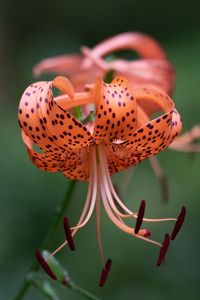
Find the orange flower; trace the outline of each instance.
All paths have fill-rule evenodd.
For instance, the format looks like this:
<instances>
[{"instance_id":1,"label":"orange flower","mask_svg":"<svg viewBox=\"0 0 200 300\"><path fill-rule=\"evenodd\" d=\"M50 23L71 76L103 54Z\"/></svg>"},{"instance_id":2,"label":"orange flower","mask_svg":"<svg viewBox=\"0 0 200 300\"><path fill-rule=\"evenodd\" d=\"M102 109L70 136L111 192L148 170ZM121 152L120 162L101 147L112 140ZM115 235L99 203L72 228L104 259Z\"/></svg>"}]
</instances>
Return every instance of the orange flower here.
<instances>
[{"instance_id":1,"label":"orange flower","mask_svg":"<svg viewBox=\"0 0 200 300\"><path fill-rule=\"evenodd\" d=\"M19 120L22 131L22 136L32 162L40 169L51 172L61 172L70 179L80 180L89 182L88 192L83 211L77 225L71 228L66 218L64 222L67 239L52 255L56 253L69 242L73 251L74 247L70 235L72 229L72 236L87 223L96 206L97 232L99 247L103 264L104 258L100 236L100 205L101 201L111 221L123 232L161 247L160 257L158 261L159 266L162 261L169 244L169 234L165 238L163 245L149 238L150 234L149 228L140 229L143 222L176 221L176 218L160 219L153 219L143 218L146 202L142 201L139 212L134 212L127 208L117 194L112 184L111 177L114 173L124 170L139 163L143 160L157 154L167 148L181 130L181 122L180 117L174 106L173 102L167 95L160 91L152 88L132 88L125 78L119 77L113 80L111 84L105 84L99 77L94 85L91 85L88 91L80 93L74 93L73 87L67 78L57 77L51 82L38 82L29 86L25 91L22 97L19 108ZM76 119L70 111L73 107L91 104L95 105L95 120L88 118L86 123ZM104 284L107 273L111 266L111 262L109 259L102 274L100 285ZM128 218L136 219L135 229L124 222ZM179 217L172 234L173 239L180 227ZM52 93L53 88L59 89L62 95L54 97ZM152 115L162 111L162 114L154 119L151 119ZM35 151L33 147L35 145L40 148L42 153Z\"/></svg>"},{"instance_id":2,"label":"orange flower","mask_svg":"<svg viewBox=\"0 0 200 300\"><path fill-rule=\"evenodd\" d=\"M82 54L64 55L46 59L38 63L34 68L33 72L35 76L39 76L42 73L47 73L52 72L61 75L67 75L71 80L77 91L82 91L86 84L92 83L97 76L104 77L110 69L114 71L114 77L120 75L125 76L134 87L142 84L157 87L168 94L172 93L174 82L174 69L171 63L166 58L165 52L155 40L147 35L139 33L129 32L131 33L124 33L110 38L97 45L92 49L85 47L81 47ZM110 61L106 61L106 56L120 50L130 50L135 51L139 57L136 61L129 61L122 59L117 59Z\"/></svg>"}]
</instances>

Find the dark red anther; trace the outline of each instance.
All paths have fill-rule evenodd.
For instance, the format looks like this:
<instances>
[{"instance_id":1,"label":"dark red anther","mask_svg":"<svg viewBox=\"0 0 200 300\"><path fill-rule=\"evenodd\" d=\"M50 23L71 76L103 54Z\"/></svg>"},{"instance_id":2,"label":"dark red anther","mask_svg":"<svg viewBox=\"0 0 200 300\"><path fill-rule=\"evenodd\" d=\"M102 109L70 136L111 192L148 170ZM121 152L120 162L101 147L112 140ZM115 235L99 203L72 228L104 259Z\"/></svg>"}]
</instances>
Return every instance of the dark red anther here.
<instances>
[{"instance_id":1,"label":"dark red anther","mask_svg":"<svg viewBox=\"0 0 200 300\"><path fill-rule=\"evenodd\" d=\"M145 210L145 202L146 201L142 200L140 206L138 214L135 228L134 233L137 234L139 233L140 228L142 224L143 219Z\"/></svg>"},{"instance_id":2,"label":"dark red anther","mask_svg":"<svg viewBox=\"0 0 200 300\"><path fill-rule=\"evenodd\" d=\"M186 214L186 210L185 206L183 206L177 219L172 232L171 236L171 240L174 240L176 236L180 230L184 221Z\"/></svg>"},{"instance_id":3,"label":"dark red anther","mask_svg":"<svg viewBox=\"0 0 200 300\"><path fill-rule=\"evenodd\" d=\"M75 247L72 235L71 230L69 223L69 221L67 217L64 217L63 222L65 234L68 244L71 250L74 251L75 249Z\"/></svg>"},{"instance_id":4,"label":"dark red anther","mask_svg":"<svg viewBox=\"0 0 200 300\"><path fill-rule=\"evenodd\" d=\"M157 266L160 266L162 263L164 259L170 244L170 238L169 234L165 234L165 237L163 241L162 246L160 250L159 256L157 262Z\"/></svg>"},{"instance_id":5,"label":"dark red anther","mask_svg":"<svg viewBox=\"0 0 200 300\"><path fill-rule=\"evenodd\" d=\"M50 276L49 277L53 279L53 280L57 280L57 277L52 270L45 259L43 257L39 251L37 250L35 253L35 255L37 259L37 260L46 273Z\"/></svg>"},{"instance_id":6,"label":"dark red anther","mask_svg":"<svg viewBox=\"0 0 200 300\"><path fill-rule=\"evenodd\" d=\"M99 286L102 287L105 285L106 281L112 265L112 260L110 259L108 259L102 271L99 283Z\"/></svg>"}]
</instances>

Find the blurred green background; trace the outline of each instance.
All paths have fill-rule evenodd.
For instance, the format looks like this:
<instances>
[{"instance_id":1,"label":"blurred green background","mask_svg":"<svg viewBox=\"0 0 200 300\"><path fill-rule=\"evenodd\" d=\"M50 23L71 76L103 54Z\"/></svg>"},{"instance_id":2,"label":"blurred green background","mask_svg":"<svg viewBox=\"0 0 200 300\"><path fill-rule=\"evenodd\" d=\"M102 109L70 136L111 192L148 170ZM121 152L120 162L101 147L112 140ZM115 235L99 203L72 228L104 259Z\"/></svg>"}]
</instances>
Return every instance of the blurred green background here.
<instances>
[{"instance_id":1,"label":"blurred green background","mask_svg":"<svg viewBox=\"0 0 200 300\"><path fill-rule=\"evenodd\" d=\"M33 166L29 159L21 139L19 127L17 123L17 112L19 100L23 91L28 84L35 81L31 72L33 65L43 58L78 50L80 45L91 46L109 36L126 31L140 31L150 34L159 40L167 51L169 57L176 67L177 78L174 99L177 107L183 118L184 131L200 121L200 98L199 94L200 80L200 34L199 1L157 0L145 1L123 0L97 1L93 0L81 1L58 0L54 1L14 1L9 0L0 2L0 75L1 79L0 90L0 130L1 134L0 179L0 300L13 299L33 258L35 249L39 248L53 217L56 205L60 203L65 194L69 182L60 174L47 174ZM200 242L199 234L200 222L199 180L200 176L200 155L193 156L168 150L158 156L168 178L170 191L170 200L168 204L162 204L159 186L147 160L133 170L133 178L123 195L123 200L136 210L142 198L147 200L147 215L155 217L177 215L180 207L185 204L188 209L188 215L183 229L177 239L171 246L164 267L159 269L155 267L158 249L141 241L132 239L115 228L103 212L102 231L103 244L106 256L113 258L113 267L107 284L104 289L99 289L97 284L101 268L93 219L75 238L77 249L73 254L66 248L58 256L75 282L105 300L137 299L146 300L174 299L191 300L199 299L200 291L200 260L199 256ZM73 224L77 220L85 199L87 184L81 183L78 187L68 208L68 214ZM155 224L150 227L154 230L155 238L162 240L164 232L169 229L168 225ZM61 288L58 292L64 299L77 300L84 299L70 290ZM24 299L31 300L45 299L36 289L31 288ZM64 238L61 225L53 248Z\"/></svg>"}]
</instances>

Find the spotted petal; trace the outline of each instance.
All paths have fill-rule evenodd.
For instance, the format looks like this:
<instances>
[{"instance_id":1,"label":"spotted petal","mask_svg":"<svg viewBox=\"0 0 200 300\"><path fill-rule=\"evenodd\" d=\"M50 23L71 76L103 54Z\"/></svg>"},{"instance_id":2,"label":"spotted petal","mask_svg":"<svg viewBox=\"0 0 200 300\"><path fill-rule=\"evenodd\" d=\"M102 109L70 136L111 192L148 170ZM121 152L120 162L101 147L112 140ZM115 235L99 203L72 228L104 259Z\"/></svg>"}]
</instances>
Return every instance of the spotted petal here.
<instances>
[{"instance_id":1,"label":"spotted petal","mask_svg":"<svg viewBox=\"0 0 200 300\"><path fill-rule=\"evenodd\" d=\"M109 143L107 146L106 153L108 166L110 174L112 175L120 171L122 171L127 169L132 166L137 165L141 160L140 155L129 150L124 147L123 148L123 144L124 143L120 144Z\"/></svg>"},{"instance_id":2,"label":"spotted petal","mask_svg":"<svg viewBox=\"0 0 200 300\"><path fill-rule=\"evenodd\" d=\"M88 156L88 148L93 140L90 133L85 126L73 117L70 113L65 111L62 107L58 106L52 94L52 86L59 88L63 93L65 89L69 95L73 96L73 90L67 79L58 77L54 82L40 82L30 86L26 90L23 95L20 103L19 114L19 120L22 130L22 136L25 144L26 144L30 159L38 167L43 170L53 172L59 171L64 172L70 178L74 179L87 180L88 176L87 162ZM42 150L42 153L34 150L34 144Z\"/></svg>"},{"instance_id":3,"label":"spotted petal","mask_svg":"<svg viewBox=\"0 0 200 300\"><path fill-rule=\"evenodd\" d=\"M131 88L128 83L126 79L122 77L117 77L119 78L114 79L111 84L105 84L99 79L96 85L96 97L98 102L97 107L96 118L96 122L93 135L96 143L103 141L107 142L113 140L126 140L130 134L137 128L137 104L132 92Z\"/></svg>"},{"instance_id":4,"label":"spotted petal","mask_svg":"<svg viewBox=\"0 0 200 300\"><path fill-rule=\"evenodd\" d=\"M89 153L84 148L80 149L74 151L70 149L64 151L56 150L58 151L47 152L39 153L41 152L34 151L32 142L30 138L26 136L22 130L22 137L25 144L27 148L30 160L40 169L44 171L53 172L62 172L67 177L71 179L75 179L83 181L87 181L89 177L89 167L88 169L89 161Z\"/></svg>"},{"instance_id":5,"label":"spotted petal","mask_svg":"<svg viewBox=\"0 0 200 300\"><path fill-rule=\"evenodd\" d=\"M142 124L141 120L145 121L145 114L141 115L141 118L139 117L141 123L139 128L129 136L129 140L121 146L126 147L132 151L136 154L139 155L141 160L156 154L161 151L165 149L173 140L180 131L182 127L180 117L178 113L175 109L172 100L168 96L163 93L156 90L150 89L138 89L134 91L136 99L140 106L140 110L138 110L141 114L145 107L150 107L152 103L153 105L157 106L157 112L163 111L165 113L160 116L154 119L149 121L148 117L146 121ZM155 114L156 110L153 111Z\"/></svg>"},{"instance_id":6,"label":"spotted petal","mask_svg":"<svg viewBox=\"0 0 200 300\"><path fill-rule=\"evenodd\" d=\"M85 126L71 115L70 113L65 111L62 107L58 106L53 96L52 91L53 86L57 87L63 90L64 86L63 81L63 76L60 79L53 82L39 82L28 87L21 98L19 110L19 119L22 129L27 136L32 139L35 144L43 150L48 151L53 148L52 147L64 149L68 148L79 149L79 148L89 146L92 139L90 133ZM66 79L66 91L68 91L68 82Z\"/></svg>"}]
</instances>

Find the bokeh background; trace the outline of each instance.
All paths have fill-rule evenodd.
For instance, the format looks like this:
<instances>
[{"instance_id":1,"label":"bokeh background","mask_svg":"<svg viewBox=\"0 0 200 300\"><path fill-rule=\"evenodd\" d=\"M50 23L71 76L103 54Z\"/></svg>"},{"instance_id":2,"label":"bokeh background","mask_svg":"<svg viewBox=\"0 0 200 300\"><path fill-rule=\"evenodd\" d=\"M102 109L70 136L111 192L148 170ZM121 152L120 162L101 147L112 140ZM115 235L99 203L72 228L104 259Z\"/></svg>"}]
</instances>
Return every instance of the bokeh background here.
<instances>
[{"instance_id":1,"label":"bokeh background","mask_svg":"<svg viewBox=\"0 0 200 300\"><path fill-rule=\"evenodd\" d=\"M177 107L183 118L184 131L200 121L200 98L199 94L200 80L200 34L199 1L157 0L146 1L124 0L100 0L72 1L64 0L50 1L44 0L24 1L0 1L0 125L0 286L0 300L13 299L33 259L35 249L39 248L52 220L56 205L62 201L69 182L60 174L50 174L42 172L31 164L21 139L19 127L17 123L17 110L20 97L26 86L35 80L32 75L32 66L43 58L78 50L80 45L91 46L109 36L126 31L140 31L150 34L160 41L165 48L170 59L175 65L177 77L174 99ZM183 229L175 242L171 246L165 265L159 269L155 267L158 249L141 241L132 239L115 228L103 213L102 236L106 256L113 258L113 267L107 284L104 289L99 289L97 284L101 268L93 219L76 237L77 252L71 253L66 248L58 256L75 282L105 300L139 299L143 300L178 299L199 299L200 291L200 260L199 256L200 242L200 200L199 196L200 162L200 155L189 155L168 150L158 156L168 178L170 193L170 201L166 204L162 203L159 184L151 169L148 160L133 170L133 178L123 194L123 200L136 210L141 199L146 199L148 205L147 214L155 217L162 216L177 215L180 207L185 204L188 209L188 215ZM67 210L72 222L76 221L83 205L87 188L87 184L79 184ZM82 296L76 294L71 290L59 288L58 292L64 299L81 300ZM168 225L162 226L156 224L151 226L157 239L162 240L164 232L169 229ZM45 299L33 286L24 299L31 300ZM60 226L53 249L63 238L62 226ZM119 175L115 180L122 180Z\"/></svg>"}]
</instances>

